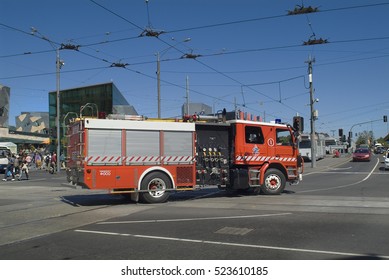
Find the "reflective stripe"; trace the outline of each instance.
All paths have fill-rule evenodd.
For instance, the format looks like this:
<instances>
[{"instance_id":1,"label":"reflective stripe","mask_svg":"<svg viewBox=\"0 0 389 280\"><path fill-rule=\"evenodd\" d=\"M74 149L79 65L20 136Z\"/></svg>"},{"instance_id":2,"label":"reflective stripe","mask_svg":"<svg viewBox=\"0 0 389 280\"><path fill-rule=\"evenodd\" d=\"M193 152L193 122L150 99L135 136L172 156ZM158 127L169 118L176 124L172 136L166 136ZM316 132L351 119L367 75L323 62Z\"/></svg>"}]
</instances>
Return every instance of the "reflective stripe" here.
<instances>
[{"instance_id":1,"label":"reflective stripe","mask_svg":"<svg viewBox=\"0 0 389 280\"><path fill-rule=\"evenodd\" d=\"M128 164L133 164L162 163L160 162L169 163L186 163L191 164L195 161L195 157L189 155L175 156L168 156L164 157L153 155L155 156L129 156L123 157L119 156L101 155L96 156L89 156L86 160L87 164L115 164L115 165L124 161Z\"/></svg>"},{"instance_id":2,"label":"reflective stripe","mask_svg":"<svg viewBox=\"0 0 389 280\"><path fill-rule=\"evenodd\" d=\"M297 161L297 159L292 157L278 157L274 156L270 157L271 156L265 157L267 156L256 156L258 157L252 156L242 156L238 155L240 156L236 156L236 161L255 162L262 162L271 160L272 161L289 162L293 162Z\"/></svg>"}]
</instances>

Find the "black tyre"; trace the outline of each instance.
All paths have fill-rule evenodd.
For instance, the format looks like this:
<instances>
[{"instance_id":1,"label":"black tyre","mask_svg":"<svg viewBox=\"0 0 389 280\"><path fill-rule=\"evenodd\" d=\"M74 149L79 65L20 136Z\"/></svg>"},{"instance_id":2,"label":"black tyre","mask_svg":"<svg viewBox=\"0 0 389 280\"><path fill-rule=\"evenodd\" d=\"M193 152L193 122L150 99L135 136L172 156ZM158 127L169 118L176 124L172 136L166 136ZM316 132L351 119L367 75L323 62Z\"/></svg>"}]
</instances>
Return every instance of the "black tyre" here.
<instances>
[{"instance_id":1,"label":"black tyre","mask_svg":"<svg viewBox=\"0 0 389 280\"><path fill-rule=\"evenodd\" d=\"M147 190L147 192L140 192L140 201L147 203L161 203L166 202L170 194L167 190L172 188L172 184L168 176L161 172L152 172L144 177L141 184L141 191Z\"/></svg>"},{"instance_id":2,"label":"black tyre","mask_svg":"<svg viewBox=\"0 0 389 280\"><path fill-rule=\"evenodd\" d=\"M265 173L264 183L261 187L261 189L264 194L271 195L278 195L282 193L285 187L286 181L285 176L280 170L272 168L269 168Z\"/></svg>"}]
</instances>

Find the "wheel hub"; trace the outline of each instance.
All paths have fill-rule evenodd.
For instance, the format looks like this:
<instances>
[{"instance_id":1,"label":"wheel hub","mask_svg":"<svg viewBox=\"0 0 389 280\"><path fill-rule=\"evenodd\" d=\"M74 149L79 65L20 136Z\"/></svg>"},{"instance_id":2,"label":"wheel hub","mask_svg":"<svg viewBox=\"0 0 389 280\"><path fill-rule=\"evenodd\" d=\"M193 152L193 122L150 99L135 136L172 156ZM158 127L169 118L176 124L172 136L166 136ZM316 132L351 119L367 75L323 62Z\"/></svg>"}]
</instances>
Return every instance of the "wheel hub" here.
<instances>
[{"instance_id":1,"label":"wheel hub","mask_svg":"<svg viewBox=\"0 0 389 280\"><path fill-rule=\"evenodd\" d=\"M149 183L148 188L150 195L152 195L154 197L160 197L165 193L166 187L166 186L163 180L157 179L155 179Z\"/></svg>"},{"instance_id":2,"label":"wheel hub","mask_svg":"<svg viewBox=\"0 0 389 280\"><path fill-rule=\"evenodd\" d=\"M278 189L281 185L281 180L278 176L274 175L272 175L267 177L265 182L267 187L270 189L274 190Z\"/></svg>"}]
</instances>

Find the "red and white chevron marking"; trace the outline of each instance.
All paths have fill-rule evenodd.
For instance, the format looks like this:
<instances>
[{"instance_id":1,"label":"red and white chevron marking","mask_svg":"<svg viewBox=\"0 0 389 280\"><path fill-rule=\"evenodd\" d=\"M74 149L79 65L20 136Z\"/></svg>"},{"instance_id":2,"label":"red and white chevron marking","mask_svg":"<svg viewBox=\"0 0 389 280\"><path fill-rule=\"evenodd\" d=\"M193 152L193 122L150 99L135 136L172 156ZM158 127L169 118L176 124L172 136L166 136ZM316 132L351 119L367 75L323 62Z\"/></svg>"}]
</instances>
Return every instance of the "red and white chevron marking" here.
<instances>
[{"instance_id":1,"label":"red and white chevron marking","mask_svg":"<svg viewBox=\"0 0 389 280\"><path fill-rule=\"evenodd\" d=\"M292 157L281 157L271 156L273 157L267 156L236 156L236 161L255 162L259 162L274 161L274 160L282 162L293 162L297 161L297 159Z\"/></svg>"},{"instance_id":2,"label":"red and white chevron marking","mask_svg":"<svg viewBox=\"0 0 389 280\"><path fill-rule=\"evenodd\" d=\"M129 156L125 157L117 156L89 156L86 160L87 164L115 164L113 165L121 164L123 160L128 164L142 164L142 165L150 163L158 163L162 162L165 163L193 163L195 158L192 156L135 156Z\"/></svg>"},{"instance_id":3,"label":"red and white chevron marking","mask_svg":"<svg viewBox=\"0 0 389 280\"><path fill-rule=\"evenodd\" d=\"M87 157L86 162L89 164L99 163L100 165L101 163L108 164L117 164L121 163L122 156L107 156L103 155L101 156L91 156Z\"/></svg>"},{"instance_id":4,"label":"red and white chevron marking","mask_svg":"<svg viewBox=\"0 0 389 280\"><path fill-rule=\"evenodd\" d=\"M154 163L158 162L169 163L191 163L195 160L193 156L129 156L125 158L126 163L131 164L137 164L137 163L141 164Z\"/></svg>"}]
</instances>

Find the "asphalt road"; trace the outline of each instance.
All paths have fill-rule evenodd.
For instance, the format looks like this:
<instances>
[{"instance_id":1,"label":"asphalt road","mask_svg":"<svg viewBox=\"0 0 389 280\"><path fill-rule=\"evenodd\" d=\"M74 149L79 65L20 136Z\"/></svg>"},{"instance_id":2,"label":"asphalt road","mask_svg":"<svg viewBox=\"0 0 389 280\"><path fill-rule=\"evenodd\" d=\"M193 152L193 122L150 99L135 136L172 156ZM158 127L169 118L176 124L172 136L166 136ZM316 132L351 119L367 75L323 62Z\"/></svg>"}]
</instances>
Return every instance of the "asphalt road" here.
<instances>
[{"instance_id":1,"label":"asphalt road","mask_svg":"<svg viewBox=\"0 0 389 280\"><path fill-rule=\"evenodd\" d=\"M389 243L387 239L389 231L389 171L383 169L382 158L375 156L371 162L352 162L347 158L334 159L328 158L317 162L317 168L313 169L306 163L303 182L296 186L288 186L281 196L269 196L252 194L231 194L215 189L173 194L167 203L151 205L128 202L120 196L109 195L104 192L72 189L63 185L65 178L62 174L51 175L41 171L32 172L30 181L0 182L0 259L71 259L138 260L173 259L177 260L240 259L292 260L309 259L389 259Z\"/></svg>"}]
</instances>

